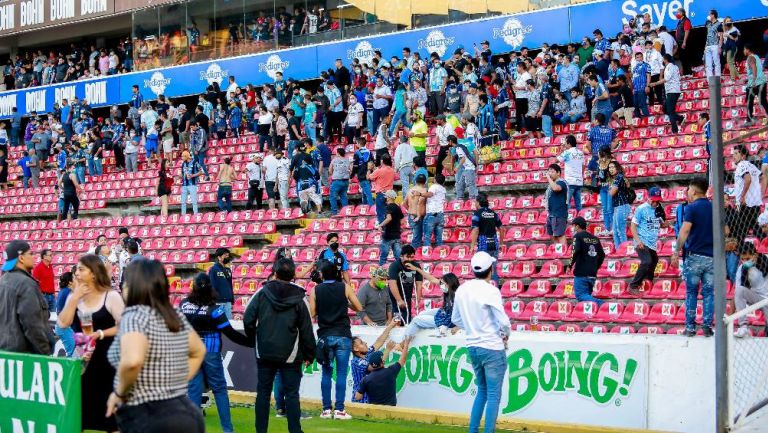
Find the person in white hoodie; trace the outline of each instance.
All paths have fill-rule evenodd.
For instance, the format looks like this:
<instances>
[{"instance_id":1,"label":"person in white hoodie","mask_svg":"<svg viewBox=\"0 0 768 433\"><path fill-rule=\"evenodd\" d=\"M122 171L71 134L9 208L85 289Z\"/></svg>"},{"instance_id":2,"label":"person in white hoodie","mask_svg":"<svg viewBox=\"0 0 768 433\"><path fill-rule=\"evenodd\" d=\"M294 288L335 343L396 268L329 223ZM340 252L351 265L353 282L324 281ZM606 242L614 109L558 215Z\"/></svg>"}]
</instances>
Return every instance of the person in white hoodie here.
<instances>
[{"instance_id":1,"label":"person in white hoodie","mask_svg":"<svg viewBox=\"0 0 768 433\"><path fill-rule=\"evenodd\" d=\"M735 297L736 310L740 311L767 298L768 298L768 256L757 252L755 245L751 242L744 242L740 249L740 254L741 264L736 272L735 281L736 286L734 299ZM750 336L747 316L742 316L739 320L739 328L735 331L735 336L740 338ZM763 314L768 318L768 306L762 308ZM768 326L766 330L768 333Z\"/></svg>"},{"instance_id":2,"label":"person in white hoodie","mask_svg":"<svg viewBox=\"0 0 768 433\"><path fill-rule=\"evenodd\" d=\"M417 154L413 147L408 141L408 136L401 136L399 144L395 150L394 160L393 162L395 171L399 174L403 197L406 197L409 189L414 180L414 175L413 162Z\"/></svg>"},{"instance_id":3,"label":"person in white hoodie","mask_svg":"<svg viewBox=\"0 0 768 433\"><path fill-rule=\"evenodd\" d=\"M504 310L499 289L490 283L495 259L486 252L482 251L474 254L471 260L471 265L475 278L462 284L456 291L451 318L451 322L465 332L468 350L476 381L477 391L471 412L469 426L469 432L478 432L481 419L485 413L485 432L494 432L500 404L502 386L507 368L506 353L506 342L510 332L510 322Z\"/></svg>"}]
</instances>

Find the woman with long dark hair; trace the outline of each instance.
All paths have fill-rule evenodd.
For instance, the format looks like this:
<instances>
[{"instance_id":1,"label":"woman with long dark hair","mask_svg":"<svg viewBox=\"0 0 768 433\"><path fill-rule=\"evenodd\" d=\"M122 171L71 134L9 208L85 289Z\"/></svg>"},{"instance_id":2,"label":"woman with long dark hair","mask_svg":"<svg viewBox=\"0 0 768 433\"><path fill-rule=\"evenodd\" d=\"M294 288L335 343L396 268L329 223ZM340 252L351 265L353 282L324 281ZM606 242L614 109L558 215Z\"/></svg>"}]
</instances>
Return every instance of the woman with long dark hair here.
<instances>
[{"instance_id":1,"label":"woman with long dark hair","mask_svg":"<svg viewBox=\"0 0 768 433\"><path fill-rule=\"evenodd\" d=\"M119 429L113 416L105 416L104 408L112 389L111 384L115 375L115 370L107 361L107 352L117 332L119 323L125 306L120 294L112 288L111 281L104 263L95 255L89 254L81 257L76 267L74 278L74 284L65 304L58 317L57 325L61 328L71 327L76 332L81 332L97 340L96 347L82 376L82 389L81 398L82 429L115 432Z\"/></svg>"},{"instance_id":2,"label":"woman with long dark hair","mask_svg":"<svg viewBox=\"0 0 768 433\"><path fill-rule=\"evenodd\" d=\"M222 307L217 305L218 295L212 285L209 276L204 273L198 273L193 280L190 296L181 302L180 309L194 329L202 339L206 349L204 360L200 370L189 383L188 394L190 400L199 408L201 404L201 398L207 382L214 395L221 425L223 432L233 432L227 388L221 354L222 350L222 333L235 343L248 347L254 347L254 342L247 339L245 335L233 329Z\"/></svg>"},{"instance_id":3,"label":"woman with long dark hair","mask_svg":"<svg viewBox=\"0 0 768 433\"><path fill-rule=\"evenodd\" d=\"M751 242L744 242L739 251L740 255L741 263L736 273L735 282L736 285L734 298L737 311L743 310L748 306L759 302L768 297L768 256L757 252L755 245ZM740 338L749 336L748 317L743 315L739 320L739 328L734 335ZM768 317L768 307L763 307L762 310L765 316ZM768 332L768 325L765 330Z\"/></svg>"},{"instance_id":4,"label":"woman with long dark hair","mask_svg":"<svg viewBox=\"0 0 768 433\"><path fill-rule=\"evenodd\" d=\"M205 429L202 413L187 397L187 383L197 374L205 354L205 347L183 314L175 310L169 300L169 284L162 264L155 260L138 259L131 262L126 268L124 275L123 295L126 307L117 337L109 350L109 360L117 371L107 405L107 416L115 414L121 433L203 433Z\"/></svg>"},{"instance_id":5,"label":"woman with long dark hair","mask_svg":"<svg viewBox=\"0 0 768 433\"><path fill-rule=\"evenodd\" d=\"M158 175L157 195L160 199L161 205L161 216L166 217L168 216L168 206L169 196L172 191L174 181L172 175L168 174L167 166L168 160L164 158L161 160Z\"/></svg>"},{"instance_id":6,"label":"woman with long dark hair","mask_svg":"<svg viewBox=\"0 0 768 433\"><path fill-rule=\"evenodd\" d=\"M429 329L438 328L441 335L446 335L449 328L457 329L451 322L451 317L453 309L453 305L456 291L460 285L460 281L456 275L452 273L448 273L444 275L439 279L422 269L411 264L405 265L409 270L417 272L426 280L433 284L439 285L440 289L443 294L443 305L439 308L426 309L413 318L406 328L404 336L406 338L414 336L420 329Z\"/></svg>"}]
</instances>

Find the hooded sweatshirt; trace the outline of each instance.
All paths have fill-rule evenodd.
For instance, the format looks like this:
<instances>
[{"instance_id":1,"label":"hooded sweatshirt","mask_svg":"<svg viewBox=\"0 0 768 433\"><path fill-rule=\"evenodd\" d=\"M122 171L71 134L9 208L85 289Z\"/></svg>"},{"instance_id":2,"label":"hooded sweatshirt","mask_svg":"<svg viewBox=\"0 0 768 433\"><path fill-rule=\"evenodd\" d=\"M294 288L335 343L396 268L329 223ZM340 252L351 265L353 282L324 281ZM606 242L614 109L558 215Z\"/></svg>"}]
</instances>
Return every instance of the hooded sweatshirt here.
<instances>
[{"instance_id":1,"label":"hooded sweatshirt","mask_svg":"<svg viewBox=\"0 0 768 433\"><path fill-rule=\"evenodd\" d=\"M262 289L254 295L246 310L244 318L244 327L247 337L252 340L255 338L255 355L258 360L282 364L308 361L312 362L315 357L316 343L304 289L294 284L278 280L273 280L266 283Z\"/></svg>"}]
</instances>

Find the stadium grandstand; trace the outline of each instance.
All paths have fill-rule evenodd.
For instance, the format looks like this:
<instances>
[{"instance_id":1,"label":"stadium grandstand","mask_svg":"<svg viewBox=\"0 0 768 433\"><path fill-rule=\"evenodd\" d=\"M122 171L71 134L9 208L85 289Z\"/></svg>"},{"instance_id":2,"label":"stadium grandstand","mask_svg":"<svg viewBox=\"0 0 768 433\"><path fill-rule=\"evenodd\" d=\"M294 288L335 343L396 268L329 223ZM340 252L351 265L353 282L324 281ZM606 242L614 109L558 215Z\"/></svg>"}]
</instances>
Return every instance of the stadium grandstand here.
<instances>
[{"instance_id":1,"label":"stadium grandstand","mask_svg":"<svg viewBox=\"0 0 768 433\"><path fill-rule=\"evenodd\" d=\"M63 395L83 402L48 412L21 391L0 403L0 432L27 421L59 426L60 431L140 431L141 406L192 416L184 432L202 431L195 418L203 405L210 432L252 428L255 418L231 419L227 389L233 402L255 404L256 431L266 433L269 414L288 418L284 431L301 432L297 399L318 413L300 414L307 433L327 419L396 418L389 431L419 432L425 419L477 429L487 399L484 431L573 431L764 432L768 408L768 236L768 101L766 89L768 7L739 1L626 1L370 0L306 2L223 0L4 0L0 10L0 247L5 252L0 292L0 324L10 330L0 343L0 367L22 369L25 354L66 371ZM178 345L189 345L190 365L202 363L202 371L188 384L178 369ZM154 401L153 385L167 392L174 378L185 383L173 390L183 402ZM125 347L150 347L138 362ZM127 358L149 371L130 376ZM278 363L265 354L288 347ZM106 407L119 408L116 416L101 417ZM159 417L154 428L175 430ZM35 325L52 338L33 336ZM268 407L274 380L275 408Z\"/></svg>"}]
</instances>

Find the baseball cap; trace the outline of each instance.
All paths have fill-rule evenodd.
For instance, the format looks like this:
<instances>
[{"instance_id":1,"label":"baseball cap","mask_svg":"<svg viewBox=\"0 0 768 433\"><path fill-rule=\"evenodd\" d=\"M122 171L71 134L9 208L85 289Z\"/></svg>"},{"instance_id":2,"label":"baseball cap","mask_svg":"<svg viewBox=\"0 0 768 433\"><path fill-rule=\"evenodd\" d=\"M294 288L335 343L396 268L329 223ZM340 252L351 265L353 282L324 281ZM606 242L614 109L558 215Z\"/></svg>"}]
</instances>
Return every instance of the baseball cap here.
<instances>
[{"instance_id":1,"label":"baseball cap","mask_svg":"<svg viewBox=\"0 0 768 433\"><path fill-rule=\"evenodd\" d=\"M388 190L387 192L386 190L385 197L388 199L396 199L397 195L397 193L393 190Z\"/></svg>"},{"instance_id":2,"label":"baseball cap","mask_svg":"<svg viewBox=\"0 0 768 433\"><path fill-rule=\"evenodd\" d=\"M14 269L18 260L18 257L30 250L31 246L25 241L21 240L13 240L7 244L5 249L4 256L5 262L2 267L2 271L6 272L10 271Z\"/></svg>"},{"instance_id":3,"label":"baseball cap","mask_svg":"<svg viewBox=\"0 0 768 433\"><path fill-rule=\"evenodd\" d=\"M599 49L595 49L594 51L593 49L593 54L596 55L602 55L603 53L603 51Z\"/></svg>"},{"instance_id":4,"label":"baseball cap","mask_svg":"<svg viewBox=\"0 0 768 433\"><path fill-rule=\"evenodd\" d=\"M371 367L379 367L383 366L383 355L382 351L373 351L367 355L366 360Z\"/></svg>"},{"instance_id":5,"label":"baseball cap","mask_svg":"<svg viewBox=\"0 0 768 433\"><path fill-rule=\"evenodd\" d=\"M582 217L577 217L572 220L572 224L577 226L581 228L582 229L586 229L587 225L587 224L586 220Z\"/></svg>"},{"instance_id":6,"label":"baseball cap","mask_svg":"<svg viewBox=\"0 0 768 433\"><path fill-rule=\"evenodd\" d=\"M758 216L757 221L757 222L760 226L767 225L768 223L768 210Z\"/></svg>"},{"instance_id":7,"label":"baseball cap","mask_svg":"<svg viewBox=\"0 0 768 433\"><path fill-rule=\"evenodd\" d=\"M651 201L661 201L662 199L662 193L660 188L658 187L651 187L648 191L648 196Z\"/></svg>"},{"instance_id":8,"label":"baseball cap","mask_svg":"<svg viewBox=\"0 0 768 433\"><path fill-rule=\"evenodd\" d=\"M481 42L481 44L486 45L490 45L488 40L485 40Z\"/></svg>"},{"instance_id":9,"label":"baseball cap","mask_svg":"<svg viewBox=\"0 0 768 433\"><path fill-rule=\"evenodd\" d=\"M250 155L250 159L258 158L263 159L263 154L261 153L253 153Z\"/></svg>"},{"instance_id":10,"label":"baseball cap","mask_svg":"<svg viewBox=\"0 0 768 433\"><path fill-rule=\"evenodd\" d=\"M474 254L471 260L471 265L474 272L483 272L487 270L492 266L496 259L486 252L485 251L481 251Z\"/></svg>"},{"instance_id":11,"label":"baseball cap","mask_svg":"<svg viewBox=\"0 0 768 433\"><path fill-rule=\"evenodd\" d=\"M387 267L383 266L379 266L381 267L374 268L371 270L370 277L372 278L381 279L385 279L385 281L388 277L388 271Z\"/></svg>"}]
</instances>

